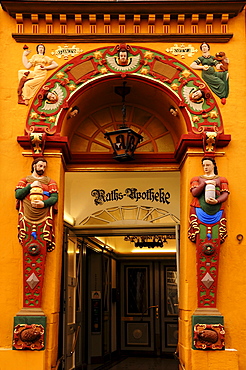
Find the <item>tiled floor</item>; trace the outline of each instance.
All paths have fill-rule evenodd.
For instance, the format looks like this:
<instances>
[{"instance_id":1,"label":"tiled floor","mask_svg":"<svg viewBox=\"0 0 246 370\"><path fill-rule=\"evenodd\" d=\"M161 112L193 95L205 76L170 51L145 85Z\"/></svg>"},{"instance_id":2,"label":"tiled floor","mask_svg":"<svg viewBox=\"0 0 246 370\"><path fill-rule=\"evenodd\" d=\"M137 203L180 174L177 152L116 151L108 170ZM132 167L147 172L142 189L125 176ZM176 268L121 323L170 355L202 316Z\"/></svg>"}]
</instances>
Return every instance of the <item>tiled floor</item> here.
<instances>
[{"instance_id":1,"label":"tiled floor","mask_svg":"<svg viewBox=\"0 0 246 370\"><path fill-rule=\"evenodd\" d=\"M165 358L153 358L147 357L149 358L135 357L129 357L117 363L110 365L101 366L96 369L101 370L109 370L107 369L116 370L178 370L178 364L176 360L175 359Z\"/></svg>"}]
</instances>

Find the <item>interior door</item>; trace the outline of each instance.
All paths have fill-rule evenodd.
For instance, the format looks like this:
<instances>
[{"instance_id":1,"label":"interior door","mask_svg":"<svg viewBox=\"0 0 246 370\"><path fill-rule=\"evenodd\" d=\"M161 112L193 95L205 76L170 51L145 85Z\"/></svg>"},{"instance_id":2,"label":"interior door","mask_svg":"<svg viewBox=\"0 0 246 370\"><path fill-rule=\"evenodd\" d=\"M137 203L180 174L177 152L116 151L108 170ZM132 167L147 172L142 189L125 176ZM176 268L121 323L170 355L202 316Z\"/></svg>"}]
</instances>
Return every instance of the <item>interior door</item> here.
<instances>
[{"instance_id":1,"label":"interior door","mask_svg":"<svg viewBox=\"0 0 246 370\"><path fill-rule=\"evenodd\" d=\"M164 353L175 351L177 343L177 324L178 312L177 289L177 275L176 271L175 260L171 259L161 262L155 260L146 262L123 262L121 268L121 350L130 354L136 352L153 354L158 356Z\"/></svg>"}]
</instances>

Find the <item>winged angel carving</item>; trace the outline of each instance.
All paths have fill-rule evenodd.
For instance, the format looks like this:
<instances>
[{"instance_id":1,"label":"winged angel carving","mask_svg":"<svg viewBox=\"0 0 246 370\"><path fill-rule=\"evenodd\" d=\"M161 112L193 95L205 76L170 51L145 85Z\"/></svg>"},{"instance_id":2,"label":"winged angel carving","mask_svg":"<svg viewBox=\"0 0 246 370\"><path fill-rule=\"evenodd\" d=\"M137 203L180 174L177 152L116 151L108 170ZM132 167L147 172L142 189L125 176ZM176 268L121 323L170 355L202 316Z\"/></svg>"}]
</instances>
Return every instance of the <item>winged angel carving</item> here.
<instances>
[{"instance_id":1,"label":"winged angel carving","mask_svg":"<svg viewBox=\"0 0 246 370\"><path fill-rule=\"evenodd\" d=\"M127 71L136 68L140 60L140 55L139 55L128 57L121 54L122 52L121 53L120 51L119 56L111 56L107 55L106 58L108 65L113 69L119 71Z\"/></svg>"},{"instance_id":2,"label":"winged angel carving","mask_svg":"<svg viewBox=\"0 0 246 370\"><path fill-rule=\"evenodd\" d=\"M43 100L45 101L44 105L42 109L45 110L56 110L62 103L64 99L64 94L62 89L60 85L57 82L54 89L47 91L44 95Z\"/></svg>"}]
</instances>

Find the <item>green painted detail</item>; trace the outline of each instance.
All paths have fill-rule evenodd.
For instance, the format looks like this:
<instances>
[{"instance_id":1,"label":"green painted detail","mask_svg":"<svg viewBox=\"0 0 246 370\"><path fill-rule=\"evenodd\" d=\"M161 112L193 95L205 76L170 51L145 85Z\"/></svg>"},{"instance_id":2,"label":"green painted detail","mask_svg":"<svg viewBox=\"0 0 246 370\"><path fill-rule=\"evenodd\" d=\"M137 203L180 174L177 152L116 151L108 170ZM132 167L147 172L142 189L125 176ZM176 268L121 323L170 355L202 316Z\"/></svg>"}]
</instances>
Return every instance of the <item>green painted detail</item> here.
<instances>
[{"instance_id":1,"label":"green painted detail","mask_svg":"<svg viewBox=\"0 0 246 370\"><path fill-rule=\"evenodd\" d=\"M211 267L210 270L210 272L212 272L216 271L216 268L215 267Z\"/></svg>"},{"instance_id":2,"label":"green painted detail","mask_svg":"<svg viewBox=\"0 0 246 370\"><path fill-rule=\"evenodd\" d=\"M32 294L30 293L26 293L25 296L30 296Z\"/></svg>"},{"instance_id":3,"label":"green painted detail","mask_svg":"<svg viewBox=\"0 0 246 370\"><path fill-rule=\"evenodd\" d=\"M202 296L206 295L206 292L200 292L200 296L202 297Z\"/></svg>"},{"instance_id":4,"label":"green painted detail","mask_svg":"<svg viewBox=\"0 0 246 370\"><path fill-rule=\"evenodd\" d=\"M206 226L205 226L201 224L200 225L200 238L204 240L206 239Z\"/></svg>"},{"instance_id":5,"label":"green painted detail","mask_svg":"<svg viewBox=\"0 0 246 370\"><path fill-rule=\"evenodd\" d=\"M25 300L25 304L28 304L29 302L29 300Z\"/></svg>"},{"instance_id":6,"label":"green painted detail","mask_svg":"<svg viewBox=\"0 0 246 370\"><path fill-rule=\"evenodd\" d=\"M200 260L201 262L205 262L206 261L206 257L201 257Z\"/></svg>"},{"instance_id":7,"label":"green painted detail","mask_svg":"<svg viewBox=\"0 0 246 370\"><path fill-rule=\"evenodd\" d=\"M32 270L29 266L27 269L26 267L26 271L30 272Z\"/></svg>"},{"instance_id":8,"label":"green painted detail","mask_svg":"<svg viewBox=\"0 0 246 370\"><path fill-rule=\"evenodd\" d=\"M219 236L219 225L215 225L214 227L213 225L212 232L212 237L213 239L217 239Z\"/></svg>"},{"instance_id":9,"label":"green painted detail","mask_svg":"<svg viewBox=\"0 0 246 370\"><path fill-rule=\"evenodd\" d=\"M206 270L206 268L202 266L201 268L200 266L200 271L203 272L207 271Z\"/></svg>"},{"instance_id":10,"label":"green painted detail","mask_svg":"<svg viewBox=\"0 0 246 370\"><path fill-rule=\"evenodd\" d=\"M210 292L209 295L213 297L216 295L212 292Z\"/></svg>"},{"instance_id":11,"label":"green painted detail","mask_svg":"<svg viewBox=\"0 0 246 370\"><path fill-rule=\"evenodd\" d=\"M34 293L34 296L40 296L40 294L38 293Z\"/></svg>"},{"instance_id":12,"label":"green painted detail","mask_svg":"<svg viewBox=\"0 0 246 370\"><path fill-rule=\"evenodd\" d=\"M218 260L214 257L212 257L211 260L211 262L216 263L217 261Z\"/></svg>"}]
</instances>

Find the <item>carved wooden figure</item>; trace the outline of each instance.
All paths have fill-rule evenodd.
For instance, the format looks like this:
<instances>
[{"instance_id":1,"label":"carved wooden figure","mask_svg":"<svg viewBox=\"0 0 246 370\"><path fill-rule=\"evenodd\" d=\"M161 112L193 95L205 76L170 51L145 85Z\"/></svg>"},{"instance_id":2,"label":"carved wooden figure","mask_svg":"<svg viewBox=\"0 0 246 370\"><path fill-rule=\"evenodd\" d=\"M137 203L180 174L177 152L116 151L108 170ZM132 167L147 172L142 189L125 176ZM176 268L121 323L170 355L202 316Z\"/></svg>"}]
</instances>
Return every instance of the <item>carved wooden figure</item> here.
<instances>
[{"instance_id":1,"label":"carved wooden figure","mask_svg":"<svg viewBox=\"0 0 246 370\"><path fill-rule=\"evenodd\" d=\"M18 103L28 105L29 101L35 94L45 80L47 76L47 71L58 67L58 64L51 58L45 55L45 48L43 44L39 44L36 48L36 55L35 53L29 61L27 57L31 52L26 44L23 48L24 49L22 57L22 61L24 66L27 70L19 70L18 73L19 82L18 91ZM28 71L32 67L35 69L32 71Z\"/></svg>"},{"instance_id":2,"label":"carved wooden figure","mask_svg":"<svg viewBox=\"0 0 246 370\"><path fill-rule=\"evenodd\" d=\"M218 176L217 166L215 160L211 157L203 157L202 162L204 170L204 175L195 177L191 179L190 190L193 196L190 212L190 226L188 232L188 236L190 240L196 243L197 263L198 300L198 308L216 308L216 299L219 259L220 246L224 241L227 235L226 224L226 220L224 210L224 202L227 200L229 192L228 187L228 182L226 178Z\"/></svg>"},{"instance_id":3,"label":"carved wooden figure","mask_svg":"<svg viewBox=\"0 0 246 370\"><path fill-rule=\"evenodd\" d=\"M228 77L229 79L228 69L228 65L229 61L226 57L227 64L227 68L226 70L221 59L218 59L218 54L216 58L210 55L210 46L205 42L201 44L200 48L202 52L202 56L201 56L191 64L191 68L198 70L202 70L202 77L207 84L214 93L221 99L221 103L225 105L229 92L229 84ZM217 70L215 72L214 66Z\"/></svg>"},{"instance_id":4,"label":"carved wooden figure","mask_svg":"<svg viewBox=\"0 0 246 370\"><path fill-rule=\"evenodd\" d=\"M42 296L42 290L44 275L46 255L48 251L52 251L55 247L55 242L53 222L54 216L54 207L58 199L58 191L56 182L48 177L44 175L47 162L44 158L40 157L35 159L32 164L32 174L20 180L16 188L17 208L19 212L18 233L19 240L23 248L23 262L24 266L23 273L23 283L24 287L23 296L23 307L27 308L41 308Z\"/></svg>"}]
</instances>

